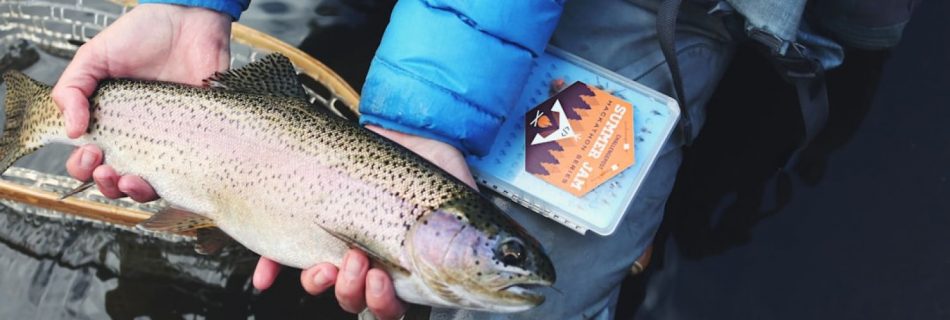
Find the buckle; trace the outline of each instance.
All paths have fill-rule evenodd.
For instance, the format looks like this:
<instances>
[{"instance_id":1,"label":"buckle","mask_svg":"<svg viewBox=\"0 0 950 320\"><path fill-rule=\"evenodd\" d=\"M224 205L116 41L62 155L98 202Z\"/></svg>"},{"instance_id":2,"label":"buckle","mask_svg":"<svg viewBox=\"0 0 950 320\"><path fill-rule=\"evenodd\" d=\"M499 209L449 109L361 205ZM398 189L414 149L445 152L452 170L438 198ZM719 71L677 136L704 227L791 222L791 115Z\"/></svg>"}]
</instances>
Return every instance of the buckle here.
<instances>
[{"instance_id":1,"label":"buckle","mask_svg":"<svg viewBox=\"0 0 950 320\"><path fill-rule=\"evenodd\" d=\"M758 28L747 26L747 33L749 37L757 42L762 44L768 49L772 57L772 61L782 77L787 81L791 83L804 79L814 79L823 75L823 68L819 61L808 57L806 54L806 48L801 44L784 40L765 30Z\"/></svg>"}]
</instances>

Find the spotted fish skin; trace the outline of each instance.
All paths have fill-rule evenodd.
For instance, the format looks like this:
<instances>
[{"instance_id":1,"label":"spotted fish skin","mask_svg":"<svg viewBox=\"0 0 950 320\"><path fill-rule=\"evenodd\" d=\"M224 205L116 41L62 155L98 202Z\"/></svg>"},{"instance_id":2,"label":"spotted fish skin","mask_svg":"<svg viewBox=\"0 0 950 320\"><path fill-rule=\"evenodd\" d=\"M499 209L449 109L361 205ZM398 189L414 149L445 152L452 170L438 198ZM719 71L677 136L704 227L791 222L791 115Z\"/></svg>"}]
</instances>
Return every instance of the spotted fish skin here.
<instances>
[{"instance_id":1,"label":"spotted fish skin","mask_svg":"<svg viewBox=\"0 0 950 320\"><path fill-rule=\"evenodd\" d=\"M230 236L253 251L293 267L306 268L324 261L339 265L347 247L362 248L393 277L397 293L405 301L431 305L503 312L524 310L540 303L544 298L519 286L552 284L555 270L538 242L479 193L412 152L372 132L311 106L286 85L272 84L255 87L254 82L292 81L285 76L269 79L266 74L278 74L290 63L272 56L255 66L211 78L210 88L149 81L113 80L103 81L92 98L89 130L78 140L65 139L62 122L46 87L18 73L3 75L8 84L7 113L9 119L0 148L6 168L15 159L47 143L95 144L102 148L107 163L120 173L140 175L165 199L176 208L205 217Z\"/></svg>"}]
</instances>

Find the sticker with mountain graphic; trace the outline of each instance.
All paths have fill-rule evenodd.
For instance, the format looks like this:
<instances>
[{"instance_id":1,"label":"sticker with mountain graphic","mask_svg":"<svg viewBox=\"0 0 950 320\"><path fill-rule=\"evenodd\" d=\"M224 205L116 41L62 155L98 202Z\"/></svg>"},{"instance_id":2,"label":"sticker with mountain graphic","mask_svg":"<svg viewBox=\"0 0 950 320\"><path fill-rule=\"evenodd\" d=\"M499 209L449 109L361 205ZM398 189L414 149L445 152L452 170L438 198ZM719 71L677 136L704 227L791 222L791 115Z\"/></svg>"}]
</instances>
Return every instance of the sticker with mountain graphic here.
<instances>
[{"instance_id":1,"label":"sticker with mountain graphic","mask_svg":"<svg viewBox=\"0 0 950 320\"><path fill-rule=\"evenodd\" d=\"M629 167L634 163L633 105L604 91L577 81L561 92L528 111L525 117L525 170L551 184L576 196L581 197Z\"/></svg>"}]
</instances>

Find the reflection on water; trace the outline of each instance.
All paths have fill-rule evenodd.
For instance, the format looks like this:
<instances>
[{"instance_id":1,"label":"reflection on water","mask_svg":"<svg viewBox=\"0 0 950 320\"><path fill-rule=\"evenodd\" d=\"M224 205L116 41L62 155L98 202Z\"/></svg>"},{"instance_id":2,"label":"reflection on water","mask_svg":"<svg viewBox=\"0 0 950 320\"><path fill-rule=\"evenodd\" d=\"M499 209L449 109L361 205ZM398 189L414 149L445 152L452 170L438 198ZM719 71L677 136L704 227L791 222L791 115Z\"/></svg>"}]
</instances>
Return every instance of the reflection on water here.
<instances>
[{"instance_id":1,"label":"reflection on water","mask_svg":"<svg viewBox=\"0 0 950 320\"><path fill-rule=\"evenodd\" d=\"M256 256L244 250L230 248L217 257L195 256L190 240L144 236L130 229L64 217L47 217L26 206L14 210L4 205L0 209L0 267L4 271L0 276L0 319L94 318L104 318L108 315L118 318L130 318L143 315L151 316L248 312L242 309L226 308L225 301L247 301L252 296L248 278Z\"/></svg>"}]
</instances>

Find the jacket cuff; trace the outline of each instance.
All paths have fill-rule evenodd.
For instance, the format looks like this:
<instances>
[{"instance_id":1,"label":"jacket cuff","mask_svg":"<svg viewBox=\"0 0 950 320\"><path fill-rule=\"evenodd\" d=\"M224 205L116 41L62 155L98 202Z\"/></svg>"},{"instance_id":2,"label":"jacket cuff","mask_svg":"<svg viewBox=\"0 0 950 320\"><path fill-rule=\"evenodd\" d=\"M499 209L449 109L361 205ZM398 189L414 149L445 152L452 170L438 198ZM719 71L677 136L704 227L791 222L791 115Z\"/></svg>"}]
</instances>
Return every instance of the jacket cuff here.
<instances>
[{"instance_id":1,"label":"jacket cuff","mask_svg":"<svg viewBox=\"0 0 950 320\"><path fill-rule=\"evenodd\" d=\"M382 41L377 51L363 87L360 106L363 123L439 140L457 147L465 154L480 156L488 152L500 126L521 93L531 67L533 57L542 52L560 15L560 2L548 0L522 0L510 2L491 1L494 5L477 5L467 1L401 0L397 3Z\"/></svg>"},{"instance_id":2,"label":"jacket cuff","mask_svg":"<svg viewBox=\"0 0 950 320\"><path fill-rule=\"evenodd\" d=\"M242 12L247 9L250 0L140 0L138 4L145 4L149 3L160 4L171 4L192 7L200 7L210 9L219 12L227 14L235 21L239 19Z\"/></svg>"},{"instance_id":3,"label":"jacket cuff","mask_svg":"<svg viewBox=\"0 0 950 320\"><path fill-rule=\"evenodd\" d=\"M409 74L376 57L371 67L372 71L364 84L360 107L361 114L360 123L364 125L370 124L401 132L441 141L454 146L465 154L483 155L487 153L502 121L502 117L487 113L448 90L442 89L419 77Z\"/></svg>"}]
</instances>

